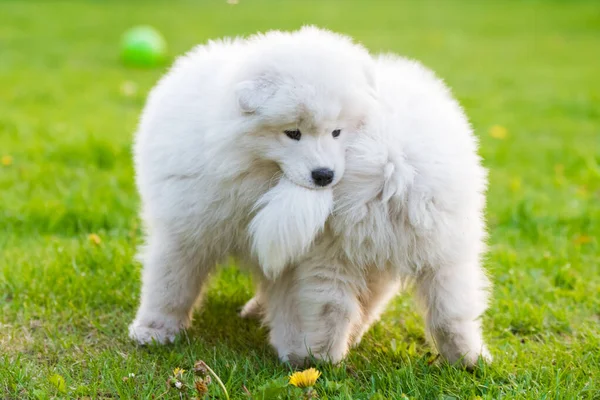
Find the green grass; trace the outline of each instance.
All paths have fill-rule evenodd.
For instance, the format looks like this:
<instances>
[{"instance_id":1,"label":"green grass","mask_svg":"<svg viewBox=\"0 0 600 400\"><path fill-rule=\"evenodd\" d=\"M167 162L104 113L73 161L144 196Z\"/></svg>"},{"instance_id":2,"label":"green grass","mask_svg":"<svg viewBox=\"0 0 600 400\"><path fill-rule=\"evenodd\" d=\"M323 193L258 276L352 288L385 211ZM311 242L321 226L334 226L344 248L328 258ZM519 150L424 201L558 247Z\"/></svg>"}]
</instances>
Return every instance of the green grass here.
<instances>
[{"instance_id":1,"label":"green grass","mask_svg":"<svg viewBox=\"0 0 600 400\"><path fill-rule=\"evenodd\" d=\"M132 260L140 234L131 158L131 139L146 93L165 69L139 70L125 68L118 62L119 36L130 26L148 22L163 31L174 56L209 38L315 23L352 35L374 51L394 51L422 60L444 77L464 105L481 140L481 153L491 174L488 207L490 250L486 265L495 281L493 300L483 322L495 362L471 372L431 361L431 348L425 343L422 322L409 295L399 297L342 366L324 366L316 388L322 399L474 398L543 399L600 399L600 4L596 1L417 2L389 1L242 1L233 7L224 1L131 2L115 1L0 1L0 156L8 166L0 166L0 398L180 398L177 388L167 389L166 382L176 366L189 371L197 359L205 360L223 380L232 398L260 398L261 387L272 386L291 371L278 363L266 340L266 331L256 323L238 319L235 310L251 296L251 281L234 267L224 269L211 283L206 302L187 335L169 347L138 348L126 337L126 328L134 315L138 295L140 266ZM507 128L503 140L489 134L495 124ZM123 82L132 82L138 89L133 95L122 94ZM217 384L210 384L210 395L222 398ZM103 240L98 246L87 238L93 232ZM193 375L186 371L183 381L191 387ZM188 387L182 397L194 394Z\"/></svg>"}]
</instances>

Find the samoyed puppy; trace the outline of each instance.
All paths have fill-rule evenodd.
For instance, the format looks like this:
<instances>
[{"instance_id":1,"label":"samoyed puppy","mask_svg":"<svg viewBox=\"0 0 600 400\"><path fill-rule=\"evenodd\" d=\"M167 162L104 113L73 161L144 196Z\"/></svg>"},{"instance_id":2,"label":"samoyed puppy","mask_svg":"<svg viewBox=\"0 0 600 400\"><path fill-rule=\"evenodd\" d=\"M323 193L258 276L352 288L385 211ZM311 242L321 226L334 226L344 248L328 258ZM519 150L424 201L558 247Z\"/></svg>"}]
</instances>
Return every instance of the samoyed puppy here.
<instances>
[{"instance_id":1,"label":"samoyed puppy","mask_svg":"<svg viewBox=\"0 0 600 400\"><path fill-rule=\"evenodd\" d=\"M151 92L140 121L135 144L136 180L142 201L141 213L147 238L138 256L143 265L141 300L136 317L128 331L138 343L167 343L190 324L192 311L200 299L203 285L216 265L232 255L255 275L258 293L242 308L242 317L260 316L270 329L270 340L281 360L300 364L312 356L338 363L379 316L387 303L402 287L413 285L423 311L429 336L446 360L472 366L480 356L490 359L482 338L480 318L486 307L489 282L481 266L485 235L483 214L486 174L477 155L477 144L466 117L443 83L421 65L392 55L375 58L349 38L310 26L294 32L272 32L243 39L217 41L198 47L179 60Z\"/></svg>"}]
</instances>

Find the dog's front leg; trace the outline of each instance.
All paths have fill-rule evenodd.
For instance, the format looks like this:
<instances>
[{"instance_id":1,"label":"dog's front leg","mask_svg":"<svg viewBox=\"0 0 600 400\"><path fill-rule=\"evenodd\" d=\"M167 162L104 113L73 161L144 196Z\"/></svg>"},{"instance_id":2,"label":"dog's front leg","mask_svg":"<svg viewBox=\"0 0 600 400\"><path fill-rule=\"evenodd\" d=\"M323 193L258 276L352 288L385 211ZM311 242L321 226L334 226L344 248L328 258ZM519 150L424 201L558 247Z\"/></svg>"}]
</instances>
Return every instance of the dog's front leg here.
<instances>
[{"instance_id":1,"label":"dog's front leg","mask_svg":"<svg viewBox=\"0 0 600 400\"><path fill-rule=\"evenodd\" d=\"M271 329L270 334L271 344L277 349L280 359L301 366L312 356L319 359L337 363L343 359L347 353L352 336L361 320L361 310L359 301L350 276L345 276L342 268L329 265L324 267L311 261L300 265L288 273L284 274L278 282L274 283L266 304L266 320Z\"/></svg>"},{"instance_id":2,"label":"dog's front leg","mask_svg":"<svg viewBox=\"0 0 600 400\"><path fill-rule=\"evenodd\" d=\"M445 359L452 363L459 362L466 366L470 367L475 365L479 356L490 362L491 358L483 340L480 318L487 306L487 292L489 283L483 271L479 265L475 263L461 266L444 266L436 270L424 272L417 281L417 295L423 307L428 331L438 350Z\"/></svg>"},{"instance_id":3,"label":"dog's front leg","mask_svg":"<svg viewBox=\"0 0 600 400\"><path fill-rule=\"evenodd\" d=\"M194 305L198 299L201 287L209 273L215 265L214 259L208 256L191 244L187 245L184 239L165 234L158 234L154 232L149 236L147 245L140 256L143 263L142 285L140 305L135 319L129 327L129 336L141 344L146 344L155 341L159 343L172 342L181 330L187 328L190 322Z\"/></svg>"}]
</instances>

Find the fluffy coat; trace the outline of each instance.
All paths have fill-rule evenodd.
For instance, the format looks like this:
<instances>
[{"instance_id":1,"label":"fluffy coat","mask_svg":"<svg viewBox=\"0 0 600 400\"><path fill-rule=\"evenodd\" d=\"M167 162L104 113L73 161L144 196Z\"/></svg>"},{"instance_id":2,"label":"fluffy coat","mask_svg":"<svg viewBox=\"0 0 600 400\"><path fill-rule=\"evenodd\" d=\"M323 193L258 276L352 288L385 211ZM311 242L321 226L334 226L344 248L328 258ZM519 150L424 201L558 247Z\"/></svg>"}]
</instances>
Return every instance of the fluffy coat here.
<instances>
[{"instance_id":1,"label":"fluffy coat","mask_svg":"<svg viewBox=\"0 0 600 400\"><path fill-rule=\"evenodd\" d=\"M484 216L486 174L477 155L477 143L464 113L442 82L420 64L392 55L374 57L347 37L307 26L293 33L273 32L244 39L210 42L181 57L151 93L140 122L135 145L135 164L147 239L139 255L144 267L140 306L129 335L140 343L172 341L178 332L188 326L204 282L217 263L232 255L255 275L257 294L243 307L242 316L260 316L270 329L270 341L283 361L301 364L310 356L338 363L379 317L388 301L404 286L413 285L425 317L427 332L446 360L472 366L479 356L490 359L482 338L480 317L486 308L489 283L480 262L486 246ZM318 186L310 174L323 167L333 172L332 184Z\"/></svg>"}]
</instances>

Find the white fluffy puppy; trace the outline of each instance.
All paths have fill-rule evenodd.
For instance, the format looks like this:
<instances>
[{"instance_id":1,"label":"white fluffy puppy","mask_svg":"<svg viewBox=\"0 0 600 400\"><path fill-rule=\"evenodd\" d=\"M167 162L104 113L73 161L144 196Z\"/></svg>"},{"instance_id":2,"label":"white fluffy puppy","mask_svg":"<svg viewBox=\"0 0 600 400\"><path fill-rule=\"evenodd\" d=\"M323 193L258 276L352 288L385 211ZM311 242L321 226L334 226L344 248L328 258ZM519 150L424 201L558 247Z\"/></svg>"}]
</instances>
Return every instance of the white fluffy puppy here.
<instances>
[{"instance_id":1,"label":"white fluffy puppy","mask_svg":"<svg viewBox=\"0 0 600 400\"><path fill-rule=\"evenodd\" d=\"M419 64L387 56L374 61L365 50L343 37L310 27L293 33L274 32L244 40L213 43L196 49L179 61L152 92L141 121L135 149L137 174L148 238L140 257L144 265L141 304L129 334L140 343L169 341L189 324L191 311L209 271L227 255L234 255L257 275L258 293L244 308L242 315L261 314L270 329L270 340L283 360L300 363L310 355L336 362L344 357L352 343L357 343L402 284L414 282L426 316L428 330L441 353L450 361L473 365L479 356L489 357L482 340L479 318L486 306L487 279L480 265L485 235L483 218L485 173L476 154L476 143L466 118L443 84Z\"/></svg>"}]
</instances>

